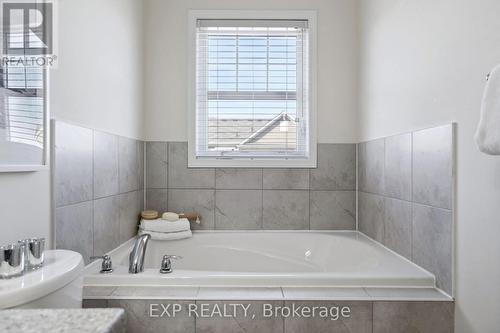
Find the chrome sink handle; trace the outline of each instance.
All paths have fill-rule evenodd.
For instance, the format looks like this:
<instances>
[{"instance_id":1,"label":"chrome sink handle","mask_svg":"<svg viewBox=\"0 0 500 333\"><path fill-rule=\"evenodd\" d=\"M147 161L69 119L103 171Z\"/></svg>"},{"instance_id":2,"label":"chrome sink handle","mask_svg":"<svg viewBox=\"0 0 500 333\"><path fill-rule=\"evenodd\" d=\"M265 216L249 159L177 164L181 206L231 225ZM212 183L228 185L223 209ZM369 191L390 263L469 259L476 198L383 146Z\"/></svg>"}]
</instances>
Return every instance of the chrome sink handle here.
<instances>
[{"instance_id":1,"label":"chrome sink handle","mask_svg":"<svg viewBox=\"0 0 500 333\"><path fill-rule=\"evenodd\" d=\"M160 271L161 274L167 274L172 272L172 266L171 259L178 260L182 259L182 256L174 255L164 255L162 261Z\"/></svg>"},{"instance_id":2,"label":"chrome sink handle","mask_svg":"<svg viewBox=\"0 0 500 333\"><path fill-rule=\"evenodd\" d=\"M111 257L108 255L104 255L102 256L91 256L90 258L91 260L98 259L102 259L102 264L100 273L109 273L113 272L112 263Z\"/></svg>"}]
</instances>

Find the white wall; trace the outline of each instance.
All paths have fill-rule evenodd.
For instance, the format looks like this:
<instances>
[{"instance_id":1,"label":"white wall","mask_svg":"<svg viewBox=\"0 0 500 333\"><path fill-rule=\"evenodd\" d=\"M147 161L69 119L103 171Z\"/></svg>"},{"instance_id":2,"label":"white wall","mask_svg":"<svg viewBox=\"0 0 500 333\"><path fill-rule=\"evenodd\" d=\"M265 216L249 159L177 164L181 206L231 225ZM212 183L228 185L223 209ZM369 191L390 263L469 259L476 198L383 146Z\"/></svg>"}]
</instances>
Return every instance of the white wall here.
<instances>
[{"instance_id":1,"label":"white wall","mask_svg":"<svg viewBox=\"0 0 500 333\"><path fill-rule=\"evenodd\" d=\"M145 136L147 140L187 141L187 45L186 41L187 31L187 13L189 9L286 9L290 10L297 9L318 10L318 141L323 143L338 142L356 142L357 134L356 101L355 95L357 58L356 1L348 0L254 0L250 1L234 0L145 0L146 66L146 84L145 103L146 107Z\"/></svg>"},{"instance_id":2,"label":"white wall","mask_svg":"<svg viewBox=\"0 0 500 333\"><path fill-rule=\"evenodd\" d=\"M143 102L142 98L143 76L143 20L142 1L132 0L59 0L58 52L59 64L58 68L51 71L50 97L51 117L79 125L134 138L142 138L143 120ZM41 171L36 173L0 174L0 244L16 241L24 237L45 236L51 244L51 236L50 171Z\"/></svg>"},{"instance_id":3,"label":"white wall","mask_svg":"<svg viewBox=\"0 0 500 333\"><path fill-rule=\"evenodd\" d=\"M469 1L465 0L411 1L401 0L362 0L361 16L362 20L360 93L360 138L366 140L453 121L458 121L457 160L456 240L456 332L497 332L500 326L500 261L497 257L500 253L500 220L499 216L500 198L500 157L492 157L481 154L474 145L473 136L478 119L481 99L486 75L494 65L500 63L500 2L496 0Z\"/></svg>"},{"instance_id":4,"label":"white wall","mask_svg":"<svg viewBox=\"0 0 500 333\"><path fill-rule=\"evenodd\" d=\"M142 1L134 0L59 0L59 11L58 46L59 66L51 72L51 105L52 117L78 125L138 139L142 139L143 119L143 8Z\"/></svg>"}]
</instances>

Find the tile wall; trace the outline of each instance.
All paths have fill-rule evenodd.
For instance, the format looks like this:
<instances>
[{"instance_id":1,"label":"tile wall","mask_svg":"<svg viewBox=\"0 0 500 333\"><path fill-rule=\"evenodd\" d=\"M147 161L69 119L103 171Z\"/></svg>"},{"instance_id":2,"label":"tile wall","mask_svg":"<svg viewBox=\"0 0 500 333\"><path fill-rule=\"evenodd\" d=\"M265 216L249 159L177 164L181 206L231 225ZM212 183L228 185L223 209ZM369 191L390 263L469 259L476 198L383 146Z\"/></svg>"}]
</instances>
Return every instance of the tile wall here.
<instances>
[{"instance_id":1,"label":"tile wall","mask_svg":"<svg viewBox=\"0 0 500 333\"><path fill-rule=\"evenodd\" d=\"M74 250L82 253L87 263L90 256L106 253L134 235L137 229L137 216L144 207L144 195L147 209L178 212L197 211L202 217L202 224L193 225L193 229L242 230L277 229L356 230L356 144L319 144L318 149L318 169L229 169L223 168L187 169L187 142L142 142L53 120L53 193L56 247Z\"/></svg>"},{"instance_id":2,"label":"tile wall","mask_svg":"<svg viewBox=\"0 0 500 333\"><path fill-rule=\"evenodd\" d=\"M358 208L356 208L356 144L318 144L318 167L314 169L210 168L187 168L187 142L142 142L56 121L53 125L53 153L55 221L56 247L70 249L81 252L87 262L90 255L102 255L136 234L138 213L144 208L165 211L185 212L194 211L200 213L203 222L199 225L193 224L193 229L218 230L356 230L356 228L436 275L438 287L452 295L453 183L453 124L361 143L358 147ZM356 209L359 213L356 227Z\"/></svg>"},{"instance_id":3,"label":"tile wall","mask_svg":"<svg viewBox=\"0 0 500 333\"><path fill-rule=\"evenodd\" d=\"M138 218L144 202L144 146L143 142L52 120L53 184L53 194L56 248L73 250L81 253L87 264L91 255L101 255L116 247L136 234Z\"/></svg>"},{"instance_id":4,"label":"tile wall","mask_svg":"<svg viewBox=\"0 0 500 333\"><path fill-rule=\"evenodd\" d=\"M419 291L420 296L416 296L414 289L406 289L392 290L372 288L285 287L264 287L250 288L228 287L177 287L173 288L157 287L88 287L84 292L84 307L123 307L128 315L128 332L280 332L296 333L323 332L367 332L371 333L432 332L452 333L454 323L454 303L444 298L442 294L433 289ZM189 314L189 308L205 307L211 310L216 303L221 309L230 307L235 304L242 304L248 308L247 316L242 310L237 311L229 317L197 317ZM319 315L300 315L303 307L312 309L314 307L338 308L349 307L349 317L332 318ZM160 316L150 317L150 309L160 305L167 307L177 303L182 308L174 317ZM264 316L264 303L268 309L271 305L275 308L280 307L298 308L298 315L288 315L279 313L275 316Z\"/></svg>"},{"instance_id":5,"label":"tile wall","mask_svg":"<svg viewBox=\"0 0 500 333\"><path fill-rule=\"evenodd\" d=\"M380 139L359 144L358 166L359 188L358 208L359 218L359 230L436 275L438 287L451 294L453 290L452 282L453 260L452 250L453 244L454 126L451 124Z\"/></svg>"},{"instance_id":6,"label":"tile wall","mask_svg":"<svg viewBox=\"0 0 500 333\"><path fill-rule=\"evenodd\" d=\"M251 168L246 169L210 168L201 168L193 169L187 167L187 142L146 142L146 205L148 209L179 212L196 211L202 215L201 225L193 225L193 229L240 230L278 229L299 230L309 229L356 230L356 144L318 144L318 169L273 169Z\"/></svg>"}]
</instances>

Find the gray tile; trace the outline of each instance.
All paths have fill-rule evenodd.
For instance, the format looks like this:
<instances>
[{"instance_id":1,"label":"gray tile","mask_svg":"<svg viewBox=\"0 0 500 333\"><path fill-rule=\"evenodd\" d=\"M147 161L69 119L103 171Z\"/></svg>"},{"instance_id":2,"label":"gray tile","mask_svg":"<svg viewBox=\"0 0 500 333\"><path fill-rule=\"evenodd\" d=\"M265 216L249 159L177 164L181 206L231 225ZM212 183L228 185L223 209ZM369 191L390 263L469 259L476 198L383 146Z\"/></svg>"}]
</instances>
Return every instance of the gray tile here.
<instances>
[{"instance_id":1,"label":"gray tile","mask_svg":"<svg viewBox=\"0 0 500 333\"><path fill-rule=\"evenodd\" d=\"M139 219L140 221L141 205L140 197L143 192L141 191L134 191L119 195L119 233L120 243L122 243L133 237L137 234Z\"/></svg>"},{"instance_id":2,"label":"gray tile","mask_svg":"<svg viewBox=\"0 0 500 333\"><path fill-rule=\"evenodd\" d=\"M138 149L136 140L131 139L122 137L119 137L119 189L121 193L138 190L140 185L139 177L138 162Z\"/></svg>"},{"instance_id":3,"label":"gray tile","mask_svg":"<svg viewBox=\"0 0 500 333\"><path fill-rule=\"evenodd\" d=\"M283 190L294 189L309 189L309 169L263 169L263 185L264 189L279 189Z\"/></svg>"},{"instance_id":4,"label":"gray tile","mask_svg":"<svg viewBox=\"0 0 500 333\"><path fill-rule=\"evenodd\" d=\"M294 191L290 190L286 191L274 190L264 190L263 195L263 228L270 230L274 229L293 230L300 230L309 229L309 191Z\"/></svg>"},{"instance_id":5,"label":"gray tile","mask_svg":"<svg viewBox=\"0 0 500 333\"><path fill-rule=\"evenodd\" d=\"M385 218L384 207L384 197L372 194L361 192L360 191L358 196L359 208L359 213L358 224L359 230L376 241L383 242L384 238L384 222Z\"/></svg>"},{"instance_id":6,"label":"gray tile","mask_svg":"<svg viewBox=\"0 0 500 333\"><path fill-rule=\"evenodd\" d=\"M183 301L151 300L108 300L108 307L123 308L127 316L127 332L142 333L151 333L155 332L170 333L195 333L195 316L189 316L188 306L192 302ZM172 308L175 303L181 305L181 311L177 313L175 317L159 316L163 313L161 305Z\"/></svg>"},{"instance_id":7,"label":"gray tile","mask_svg":"<svg viewBox=\"0 0 500 333\"><path fill-rule=\"evenodd\" d=\"M318 144L318 168L310 170L310 185L313 190L356 190L356 144Z\"/></svg>"},{"instance_id":8,"label":"gray tile","mask_svg":"<svg viewBox=\"0 0 500 333\"><path fill-rule=\"evenodd\" d=\"M169 188L215 188L215 169L209 168L187 168L188 151L187 142L169 142L168 147L168 180Z\"/></svg>"},{"instance_id":9,"label":"gray tile","mask_svg":"<svg viewBox=\"0 0 500 333\"><path fill-rule=\"evenodd\" d=\"M160 214L168 210L168 189L146 189L146 202L144 210L157 210Z\"/></svg>"},{"instance_id":10,"label":"gray tile","mask_svg":"<svg viewBox=\"0 0 500 333\"><path fill-rule=\"evenodd\" d=\"M83 297L88 299L104 297L110 296L116 288L115 286L84 286L83 289Z\"/></svg>"},{"instance_id":11,"label":"gray tile","mask_svg":"<svg viewBox=\"0 0 500 333\"><path fill-rule=\"evenodd\" d=\"M437 282L437 286L452 296L452 240L453 224L452 211L415 204L413 206L413 234L412 238L413 250L413 261L417 264L428 270L436 276Z\"/></svg>"},{"instance_id":12,"label":"gray tile","mask_svg":"<svg viewBox=\"0 0 500 333\"><path fill-rule=\"evenodd\" d=\"M107 308L107 300L105 299L83 299L82 304L82 308L88 308L86 309L93 308Z\"/></svg>"},{"instance_id":13,"label":"gray tile","mask_svg":"<svg viewBox=\"0 0 500 333\"><path fill-rule=\"evenodd\" d=\"M282 301L266 302L259 302L254 301L250 302L244 302L243 305L248 306L247 314L241 306L235 307L236 310L234 316L230 317L197 318L196 323L196 333L203 333L228 332L241 333L251 333L274 332L283 332L283 322L282 318L269 318L263 317L263 313L262 309L265 303L275 307L282 306ZM201 302L207 304L210 311L216 306L223 310L224 306L232 309L234 302Z\"/></svg>"},{"instance_id":14,"label":"gray tile","mask_svg":"<svg viewBox=\"0 0 500 333\"><path fill-rule=\"evenodd\" d=\"M355 191L310 191L310 228L318 230L356 230L356 195Z\"/></svg>"},{"instance_id":15,"label":"gray tile","mask_svg":"<svg viewBox=\"0 0 500 333\"><path fill-rule=\"evenodd\" d=\"M292 307L292 305L312 308L315 307L325 307L328 309L339 309L339 313L344 309L349 309L349 317L347 317L347 310L344 310L345 317L340 317L336 320L332 320L333 316L329 316L323 317L317 314L313 317L309 318L302 318L291 316L284 319L285 328L284 332L297 333L325 333L329 332L340 333L372 333L372 303L364 301L362 302L334 302L318 301L296 302L286 301L284 306Z\"/></svg>"},{"instance_id":16,"label":"gray tile","mask_svg":"<svg viewBox=\"0 0 500 333\"><path fill-rule=\"evenodd\" d=\"M93 255L102 255L110 251L120 245L120 217L119 215L120 211L118 195L95 200L94 201L94 207L93 211L94 217L94 248Z\"/></svg>"},{"instance_id":17,"label":"gray tile","mask_svg":"<svg viewBox=\"0 0 500 333\"><path fill-rule=\"evenodd\" d=\"M225 300L223 301L236 300L282 300L283 298L282 292L280 287L200 287L197 297L200 300Z\"/></svg>"},{"instance_id":18,"label":"gray tile","mask_svg":"<svg viewBox=\"0 0 500 333\"><path fill-rule=\"evenodd\" d=\"M217 189L262 189L262 169L254 169L232 168L217 168L216 171L216 176L215 185Z\"/></svg>"},{"instance_id":19,"label":"gray tile","mask_svg":"<svg viewBox=\"0 0 500 333\"><path fill-rule=\"evenodd\" d=\"M452 205L452 188L453 178L452 174L453 152L453 125L444 126L418 131L413 133L413 201L419 203L447 209L451 209Z\"/></svg>"},{"instance_id":20,"label":"gray tile","mask_svg":"<svg viewBox=\"0 0 500 333\"><path fill-rule=\"evenodd\" d=\"M127 297L131 298L154 299L181 299L185 300L190 299L196 299L198 293L199 287L187 286L148 286L144 287L132 286L119 286L114 289L112 293L111 298L120 298Z\"/></svg>"},{"instance_id":21,"label":"gray tile","mask_svg":"<svg viewBox=\"0 0 500 333\"><path fill-rule=\"evenodd\" d=\"M384 174L385 178L385 195L395 198L404 200L411 201L411 186L412 164L412 137L411 133L404 134L385 138L385 170Z\"/></svg>"},{"instance_id":22,"label":"gray tile","mask_svg":"<svg viewBox=\"0 0 500 333\"><path fill-rule=\"evenodd\" d=\"M365 300L370 299L370 297L363 288L351 287L282 287L285 300Z\"/></svg>"},{"instance_id":23,"label":"gray tile","mask_svg":"<svg viewBox=\"0 0 500 333\"><path fill-rule=\"evenodd\" d=\"M93 174L94 198L101 198L119 193L118 168L118 137L114 135L97 131L94 131L93 150L94 148L93 159L93 166L94 170Z\"/></svg>"},{"instance_id":24,"label":"gray tile","mask_svg":"<svg viewBox=\"0 0 500 333\"><path fill-rule=\"evenodd\" d=\"M426 332L439 333L452 333L454 330L454 306L452 302L374 302L373 309L373 332L376 333Z\"/></svg>"},{"instance_id":25,"label":"gray tile","mask_svg":"<svg viewBox=\"0 0 500 333\"><path fill-rule=\"evenodd\" d=\"M138 189L143 190L145 185L145 145L144 141L136 140L137 146L137 160L138 178Z\"/></svg>"},{"instance_id":26,"label":"gray tile","mask_svg":"<svg viewBox=\"0 0 500 333\"><path fill-rule=\"evenodd\" d=\"M56 207L59 207L80 202L91 200L93 197L93 164L92 160L93 140L92 130L55 121L55 147L54 152L55 156L54 177L55 185L54 194Z\"/></svg>"},{"instance_id":27,"label":"gray tile","mask_svg":"<svg viewBox=\"0 0 500 333\"><path fill-rule=\"evenodd\" d=\"M373 300L410 301L451 301L452 299L444 294L436 288L395 288L391 287L387 288L369 287L371 288L365 288L366 292L371 296Z\"/></svg>"},{"instance_id":28,"label":"gray tile","mask_svg":"<svg viewBox=\"0 0 500 333\"><path fill-rule=\"evenodd\" d=\"M215 219L215 227L220 230L227 229L253 230L262 228L262 190L216 190L216 196Z\"/></svg>"},{"instance_id":29,"label":"gray tile","mask_svg":"<svg viewBox=\"0 0 500 333\"><path fill-rule=\"evenodd\" d=\"M170 189L168 192L168 210L172 212L180 213L197 212L201 217L201 224L191 223L192 229L214 229L215 192L215 190L199 190L177 189Z\"/></svg>"},{"instance_id":30,"label":"gray tile","mask_svg":"<svg viewBox=\"0 0 500 333\"><path fill-rule=\"evenodd\" d=\"M143 190L139 190L138 192L138 196L137 196L139 211L141 212L143 211L145 207L144 208L145 202L145 191Z\"/></svg>"},{"instance_id":31,"label":"gray tile","mask_svg":"<svg viewBox=\"0 0 500 333\"><path fill-rule=\"evenodd\" d=\"M398 200L397 199L385 198L385 215L384 244L391 249L407 258L411 260L411 253L412 249L411 245L412 239L411 235L412 229L412 205L410 202Z\"/></svg>"},{"instance_id":32,"label":"gray tile","mask_svg":"<svg viewBox=\"0 0 500 333\"><path fill-rule=\"evenodd\" d=\"M358 166L359 170L359 190L361 191L378 194L384 194L384 161L385 139L378 139L372 141L361 143L359 145L359 153L358 151L359 162Z\"/></svg>"},{"instance_id":33,"label":"gray tile","mask_svg":"<svg viewBox=\"0 0 500 333\"><path fill-rule=\"evenodd\" d=\"M93 205L91 201L58 208L55 211L56 249L66 249L75 251L81 253L86 264L90 261L89 257L93 255Z\"/></svg>"},{"instance_id":34,"label":"gray tile","mask_svg":"<svg viewBox=\"0 0 500 333\"><path fill-rule=\"evenodd\" d=\"M155 188L167 188L168 157L168 142L146 142L146 188L150 189Z\"/></svg>"}]
</instances>

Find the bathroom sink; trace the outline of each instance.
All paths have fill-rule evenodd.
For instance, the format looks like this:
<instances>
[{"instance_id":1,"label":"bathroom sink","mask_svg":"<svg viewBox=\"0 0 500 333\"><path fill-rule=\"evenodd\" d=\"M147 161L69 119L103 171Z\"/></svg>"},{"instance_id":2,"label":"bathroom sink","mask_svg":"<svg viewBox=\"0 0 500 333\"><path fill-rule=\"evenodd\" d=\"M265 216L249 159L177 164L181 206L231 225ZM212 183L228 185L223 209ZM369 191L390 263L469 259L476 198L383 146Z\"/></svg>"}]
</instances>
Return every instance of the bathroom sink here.
<instances>
[{"instance_id":1,"label":"bathroom sink","mask_svg":"<svg viewBox=\"0 0 500 333\"><path fill-rule=\"evenodd\" d=\"M0 280L0 309L15 308L47 308L51 307L56 308L81 307L82 271L84 267L84 263L81 254L72 251L64 250L50 250L45 252L45 262L43 267L37 270L28 272L22 276L10 279Z\"/></svg>"}]
</instances>

